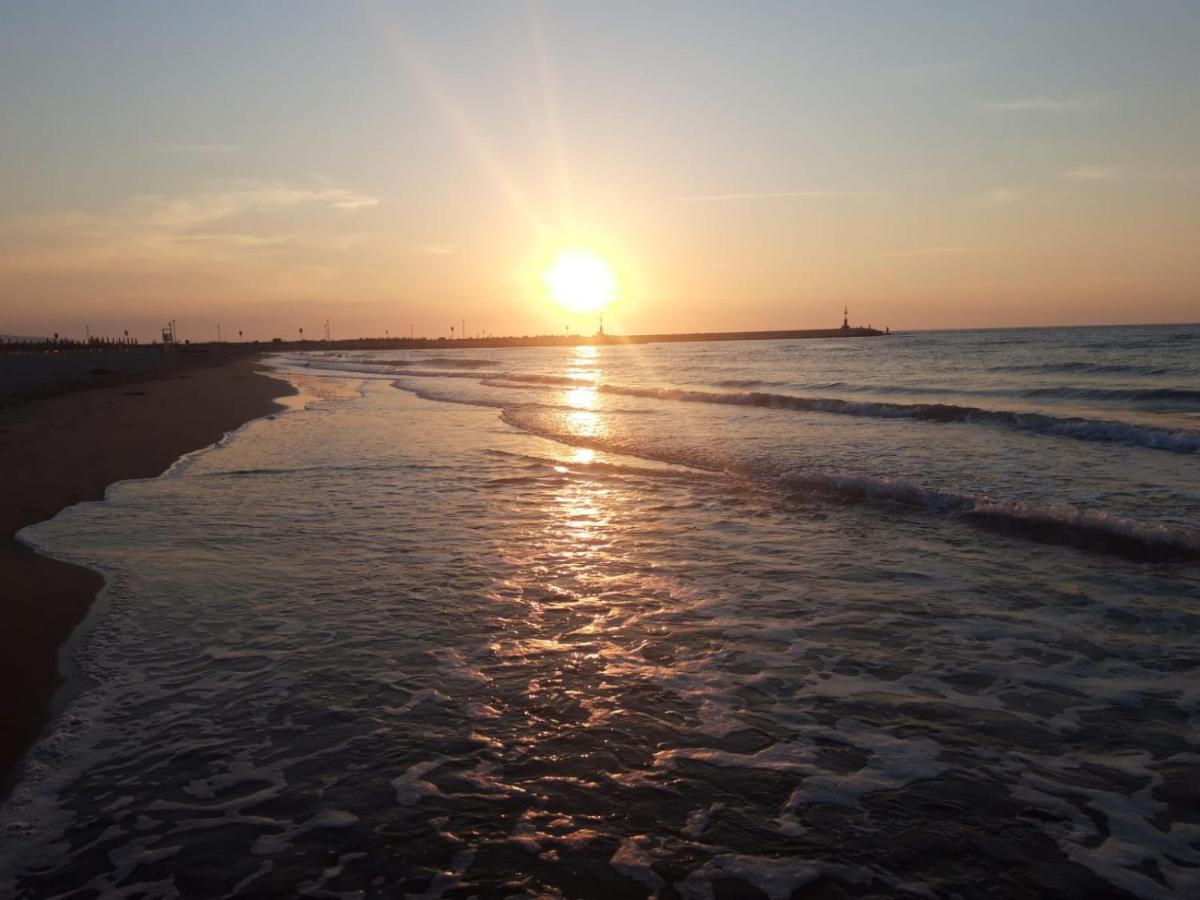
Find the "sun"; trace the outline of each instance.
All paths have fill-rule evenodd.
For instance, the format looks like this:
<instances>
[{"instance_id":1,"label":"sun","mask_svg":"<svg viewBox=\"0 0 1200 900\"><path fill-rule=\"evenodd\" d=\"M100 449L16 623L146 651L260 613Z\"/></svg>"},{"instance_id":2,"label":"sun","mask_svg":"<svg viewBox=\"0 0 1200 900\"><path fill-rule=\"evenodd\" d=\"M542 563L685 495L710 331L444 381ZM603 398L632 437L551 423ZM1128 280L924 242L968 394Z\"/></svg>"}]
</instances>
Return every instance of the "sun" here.
<instances>
[{"instance_id":1,"label":"sun","mask_svg":"<svg viewBox=\"0 0 1200 900\"><path fill-rule=\"evenodd\" d=\"M569 248L557 251L541 275L541 279L548 292L550 299L569 312L577 314L586 314L599 312L616 298L618 286L617 275L612 265L599 254L585 248Z\"/></svg>"}]
</instances>

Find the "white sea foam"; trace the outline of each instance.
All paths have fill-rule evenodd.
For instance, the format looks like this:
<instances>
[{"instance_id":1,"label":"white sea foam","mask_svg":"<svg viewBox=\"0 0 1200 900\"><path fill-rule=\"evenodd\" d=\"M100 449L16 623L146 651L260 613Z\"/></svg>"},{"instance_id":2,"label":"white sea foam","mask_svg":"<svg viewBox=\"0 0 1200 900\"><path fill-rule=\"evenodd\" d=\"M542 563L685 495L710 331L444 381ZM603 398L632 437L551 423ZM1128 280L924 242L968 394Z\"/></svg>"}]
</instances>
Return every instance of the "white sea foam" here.
<instances>
[{"instance_id":1,"label":"white sea foam","mask_svg":"<svg viewBox=\"0 0 1200 900\"><path fill-rule=\"evenodd\" d=\"M423 797L436 795L440 793L440 789L434 784L423 777L436 769L441 765L441 760L429 760L410 765L403 774L392 780L391 785L395 792L396 803L402 806L411 806L420 801Z\"/></svg>"},{"instance_id":2,"label":"white sea foam","mask_svg":"<svg viewBox=\"0 0 1200 900\"><path fill-rule=\"evenodd\" d=\"M666 883L652 868L652 862L648 854L642 849L640 837L624 838L619 847L610 860L610 865L624 875L644 885L649 889L651 897L657 897Z\"/></svg>"},{"instance_id":3,"label":"white sea foam","mask_svg":"<svg viewBox=\"0 0 1200 900\"><path fill-rule=\"evenodd\" d=\"M773 858L733 854L720 854L710 859L681 882L678 887L685 900L713 900L712 880L723 878L738 878L754 886L771 900L790 900L795 891L816 879L822 873L822 868L808 860L787 857Z\"/></svg>"}]
</instances>

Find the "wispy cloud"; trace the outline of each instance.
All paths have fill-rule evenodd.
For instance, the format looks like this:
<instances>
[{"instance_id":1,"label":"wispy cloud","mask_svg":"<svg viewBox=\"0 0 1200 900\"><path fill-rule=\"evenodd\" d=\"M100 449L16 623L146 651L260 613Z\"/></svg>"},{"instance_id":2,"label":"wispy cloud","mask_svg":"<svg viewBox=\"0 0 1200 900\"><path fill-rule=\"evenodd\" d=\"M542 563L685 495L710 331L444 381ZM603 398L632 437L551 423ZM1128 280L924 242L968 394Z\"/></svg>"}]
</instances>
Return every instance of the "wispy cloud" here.
<instances>
[{"instance_id":1,"label":"wispy cloud","mask_svg":"<svg viewBox=\"0 0 1200 900\"><path fill-rule=\"evenodd\" d=\"M1093 165L1081 165L1068 170L1063 173L1065 177L1078 180L1110 180L1118 178L1122 172L1117 166Z\"/></svg>"},{"instance_id":2,"label":"wispy cloud","mask_svg":"<svg viewBox=\"0 0 1200 900\"><path fill-rule=\"evenodd\" d=\"M804 191L776 191L686 195L674 198L678 202L777 199L811 199L867 196L871 192L855 191L813 190Z\"/></svg>"},{"instance_id":3,"label":"wispy cloud","mask_svg":"<svg viewBox=\"0 0 1200 900\"><path fill-rule=\"evenodd\" d=\"M972 105L979 109L1002 112L1065 112L1096 106L1095 98L1075 97L1055 97L1040 95L1001 100L977 101Z\"/></svg>"},{"instance_id":4,"label":"wispy cloud","mask_svg":"<svg viewBox=\"0 0 1200 900\"><path fill-rule=\"evenodd\" d=\"M179 195L145 194L135 196L116 211L116 218L165 230L182 230L199 227L249 213L274 211L292 207L310 206L349 210L378 205L379 199L347 190L335 188L307 189L272 183L236 182L220 188Z\"/></svg>"},{"instance_id":5,"label":"wispy cloud","mask_svg":"<svg viewBox=\"0 0 1200 900\"><path fill-rule=\"evenodd\" d=\"M456 244L442 243L430 242L432 243L422 243L410 245L406 251L414 255L436 256L449 255L454 254L457 250Z\"/></svg>"},{"instance_id":6,"label":"wispy cloud","mask_svg":"<svg viewBox=\"0 0 1200 900\"><path fill-rule=\"evenodd\" d=\"M379 199L336 187L307 188L272 182L236 181L209 184L192 193L136 195L104 212L70 211L0 220L0 269L17 270L161 269L196 264L247 264L284 254L317 256L339 252L362 243L369 236L344 227L358 218L352 212L377 204ZM326 216L319 226L313 216ZM283 219L270 214L288 211Z\"/></svg>"},{"instance_id":7,"label":"wispy cloud","mask_svg":"<svg viewBox=\"0 0 1200 900\"><path fill-rule=\"evenodd\" d=\"M359 195L344 191L336 191L335 194L340 195L339 197L328 201L330 206L339 209L350 210L376 206L380 203L378 198Z\"/></svg>"},{"instance_id":8,"label":"wispy cloud","mask_svg":"<svg viewBox=\"0 0 1200 900\"><path fill-rule=\"evenodd\" d=\"M898 251L890 255L899 256L951 256L991 252L998 248L993 245L971 245L949 244L916 248L908 250Z\"/></svg>"},{"instance_id":9,"label":"wispy cloud","mask_svg":"<svg viewBox=\"0 0 1200 900\"><path fill-rule=\"evenodd\" d=\"M157 152L196 155L210 155L229 154L241 152L244 148L238 145L213 143L194 143L192 144L178 144L158 145L154 147Z\"/></svg>"},{"instance_id":10,"label":"wispy cloud","mask_svg":"<svg viewBox=\"0 0 1200 900\"><path fill-rule=\"evenodd\" d=\"M996 205L1003 205L1013 203L1021 199L1022 195L1021 191L1010 187L998 186L992 188L985 192L984 197L985 202Z\"/></svg>"},{"instance_id":11,"label":"wispy cloud","mask_svg":"<svg viewBox=\"0 0 1200 900\"><path fill-rule=\"evenodd\" d=\"M944 75L951 75L977 68L981 65L977 60L947 60L921 63L896 67L894 71L907 74L935 76Z\"/></svg>"}]
</instances>

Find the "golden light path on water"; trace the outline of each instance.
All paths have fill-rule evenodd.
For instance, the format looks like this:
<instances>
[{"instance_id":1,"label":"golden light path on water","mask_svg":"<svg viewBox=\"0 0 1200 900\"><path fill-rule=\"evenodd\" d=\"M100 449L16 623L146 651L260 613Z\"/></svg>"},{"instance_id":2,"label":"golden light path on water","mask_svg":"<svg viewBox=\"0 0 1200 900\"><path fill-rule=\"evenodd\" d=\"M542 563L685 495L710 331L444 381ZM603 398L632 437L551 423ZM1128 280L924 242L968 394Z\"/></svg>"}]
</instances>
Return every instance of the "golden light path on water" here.
<instances>
[{"instance_id":1,"label":"golden light path on water","mask_svg":"<svg viewBox=\"0 0 1200 900\"><path fill-rule=\"evenodd\" d=\"M621 505L629 503L629 496L598 478L584 476L572 467L596 463L598 451L587 447L567 447L554 471L560 477L553 486L535 496L541 514L537 526L503 543L505 557L519 569L537 573L541 584L534 590L523 584L513 584L526 607L525 622L530 633L521 641L496 641L491 648L498 656L521 663L538 662L535 672L524 679L524 700L538 736L549 747L591 728L606 718L605 702L579 673L585 668L594 668L597 654L614 639L608 624L620 615L620 608L601 598L616 573L629 563L620 557ZM586 439L604 438L609 430L600 412L598 349L579 346L565 363L561 373L572 378L588 380L591 384L565 389L556 397L564 433ZM582 721L564 721L532 711L575 705L587 712ZM555 751L538 749L545 764L562 764Z\"/></svg>"},{"instance_id":2,"label":"golden light path on water","mask_svg":"<svg viewBox=\"0 0 1200 900\"><path fill-rule=\"evenodd\" d=\"M585 558L595 555L602 531L608 523L609 513L605 503L608 492L591 481L565 483L557 498L560 520L555 526L560 534L575 544L573 555ZM582 438L595 439L607 437L608 428L599 410L601 403L597 387L602 373L598 365L599 350L593 346L580 346L568 361L565 372L570 378L590 379L594 385L567 389L562 396L562 404L571 408L563 417L568 433ZM590 464L595 458L595 451L589 448L575 448L570 462Z\"/></svg>"},{"instance_id":3,"label":"golden light path on water","mask_svg":"<svg viewBox=\"0 0 1200 900\"><path fill-rule=\"evenodd\" d=\"M598 364L599 350L593 346L582 346L575 349L574 355L568 361L563 373L568 377L578 380L589 380L593 384L570 388L563 391L560 402L571 410L562 417L567 433L573 436L593 440L608 437L608 428L600 412L601 401L598 389L602 373Z\"/></svg>"}]
</instances>

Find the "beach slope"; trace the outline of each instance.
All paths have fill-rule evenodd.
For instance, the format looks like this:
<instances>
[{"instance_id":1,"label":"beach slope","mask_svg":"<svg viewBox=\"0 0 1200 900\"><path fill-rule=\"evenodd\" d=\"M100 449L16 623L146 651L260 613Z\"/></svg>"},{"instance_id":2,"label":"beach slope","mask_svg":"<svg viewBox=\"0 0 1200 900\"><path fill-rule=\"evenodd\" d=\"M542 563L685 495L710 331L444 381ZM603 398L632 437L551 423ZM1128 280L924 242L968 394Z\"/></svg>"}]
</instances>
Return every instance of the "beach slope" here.
<instances>
[{"instance_id":1,"label":"beach slope","mask_svg":"<svg viewBox=\"0 0 1200 900\"><path fill-rule=\"evenodd\" d=\"M18 530L51 517L68 505L102 498L106 487L115 481L159 475L180 456L218 441L223 434L276 409L275 399L294 392L288 384L259 373L254 357L156 357L132 353L118 358L119 367L99 365L90 353L86 368L77 373L79 359L56 363L47 356L31 354L24 359L4 359L7 391L0 398L0 631L0 722L0 784L10 788L16 765L47 722L52 698L61 681L56 652L82 619L103 582L95 572L39 556L15 540ZM100 386L85 387L89 378Z\"/></svg>"}]
</instances>

